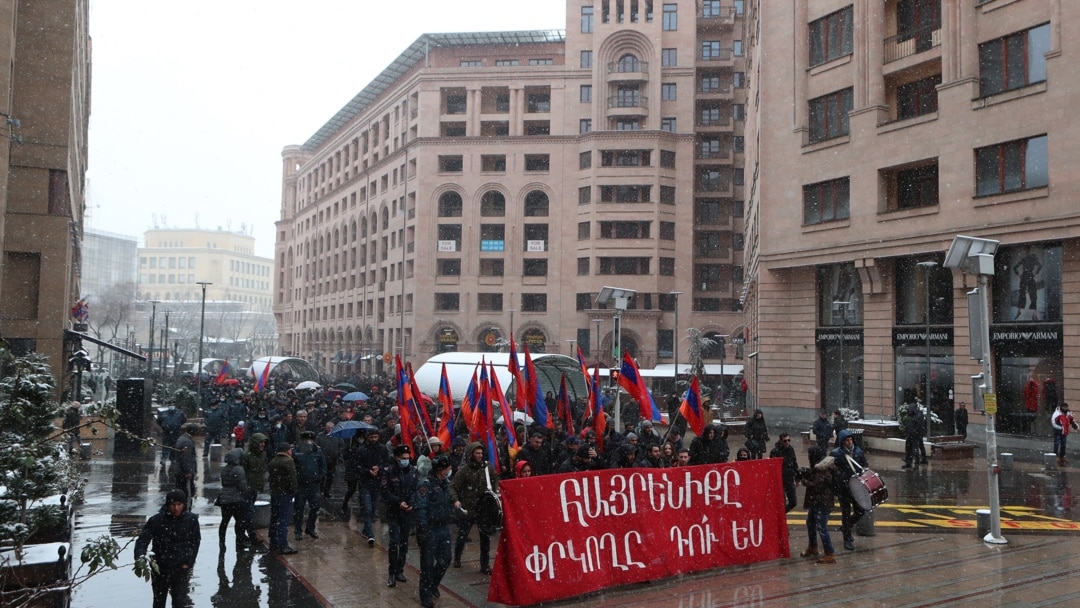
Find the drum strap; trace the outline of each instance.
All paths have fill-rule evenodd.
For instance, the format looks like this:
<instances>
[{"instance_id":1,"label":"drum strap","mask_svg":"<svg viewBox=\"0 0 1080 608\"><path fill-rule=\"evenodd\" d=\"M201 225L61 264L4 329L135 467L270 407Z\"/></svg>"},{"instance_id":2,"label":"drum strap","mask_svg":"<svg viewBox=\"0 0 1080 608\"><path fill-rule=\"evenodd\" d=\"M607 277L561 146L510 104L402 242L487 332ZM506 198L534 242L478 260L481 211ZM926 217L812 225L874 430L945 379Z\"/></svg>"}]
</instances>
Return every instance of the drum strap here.
<instances>
[{"instance_id":1,"label":"drum strap","mask_svg":"<svg viewBox=\"0 0 1080 608\"><path fill-rule=\"evenodd\" d=\"M859 475L867 469L856 462L851 456L845 453L845 456L853 471L854 471L854 475Z\"/></svg>"},{"instance_id":2,"label":"drum strap","mask_svg":"<svg viewBox=\"0 0 1080 608\"><path fill-rule=\"evenodd\" d=\"M485 469L484 467L487 489L489 492L493 492L493 489L491 481L490 472L490 467L485 464Z\"/></svg>"}]
</instances>

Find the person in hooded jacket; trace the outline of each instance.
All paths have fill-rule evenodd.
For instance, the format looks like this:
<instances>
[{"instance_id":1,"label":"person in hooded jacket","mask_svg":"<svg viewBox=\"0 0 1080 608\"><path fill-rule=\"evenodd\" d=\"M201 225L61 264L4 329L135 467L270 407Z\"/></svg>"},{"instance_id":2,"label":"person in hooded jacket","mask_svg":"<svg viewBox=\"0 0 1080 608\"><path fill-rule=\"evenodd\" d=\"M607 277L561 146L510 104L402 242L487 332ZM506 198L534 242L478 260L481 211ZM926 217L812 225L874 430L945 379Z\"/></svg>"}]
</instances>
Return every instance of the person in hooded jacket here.
<instances>
[{"instance_id":1,"label":"person in hooded jacket","mask_svg":"<svg viewBox=\"0 0 1080 608\"><path fill-rule=\"evenodd\" d=\"M237 549L251 546L247 534L249 526L247 521L248 511L247 495L248 489L245 471L241 463L244 453L239 447L226 452L220 475L222 489L218 496L217 503L221 510L221 522L219 526L219 545L225 545L227 531L230 520L235 519L234 529Z\"/></svg>"},{"instance_id":2,"label":"person in hooded jacket","mask_svg":"<svg viewBox=\"0 0 1080 608\"><path fill-rule=\"evenodd\" d=\"M785 511L789 512L797 506L796 479L798 472L798 464L795 450L791 445L791 439L790 434L785 432L780 434L778 441L770 452L770 458L783 458L782 473L782 479L785 496Z\"/></svg>"},{"instance_id":3,"label":"person in hooded jacket","mask_svg":"<svg viewBox=\"0 0 1080 608\"><path fill-rule=\"evenodd\" d=\"M157 421L162 431L161 436L162 451L161 452L161 463L174 459L174 450L171 449L174 445L181 432L181 428L187 421L186 416L183 412L175 407L175 404L170 404L167 409L159 413L157 417Z\"/></svg>"},{"instance_id":4,"label":"person in hooded jacket","mask_svg":"<svg viewBox=\"0 0 1080 608\"><path fill-rule=\"evenodd\" d=\"M854 436L850 431L845 429L838 435L839 447L834 448L830 454L835 459L836 468L834 472L834 491L841 507L843 543L846 550L854 550L853 526L866 512L854 500L850 490L849 480L859 473L861 468L869 468L865 455L861 449L854 444ZM852 460L858 465L853 467Z\"/></svg>"},{"instance_id":5,"label":"person in hooded jacket","mask_svg":"<svg viewBox=\"0 0 1080 608\"><path fill-rule=\"evenodd\" d=\"M196 425L185 423L181 429L181 434L175 441L173 445L173 455L172 472L175 486L184 491L189 500L193 499L195 486L194 478L197 472L196 444L191 434L196 430Z\"/></svg>"},{"instance_id":6,"label":"person in hooded jacket","mask_svg":"<svg viewBox=\"0 0 1080 608\"><path fill-rule=\"evenodd\" d=\"M450 564L451 552L451 526L454 510L450 486L447 480L451 467L447 456L441 456L434 462L429 476L420 481L412 501L416 519L416 536L420 552L420 580L419 585L420 605L424 608L434 608L433 600L441 595L438 588L445 573Z\"/></svg>"},{"instance_id":7,"label":"person in hooded jacket","mask_svg":"<svg viewBox=\"0 0 1080 608\"><path fill-rule=\"evenodd\" d=\"M818 556L818 537L819 535L824 553L816 563L827 564L835 563L834 548L828 530L829 515L834 506L833 476L836 468L835 459L819 446L810 446L808 452L810 467L802 477L802 482L806 489L804 500L804 507L807 511L806 526L809 537L808 548L799 555L805 558Z\"/></svg>"},{"instance_id":8,"label":"person in hooded jacket","mask_svg":"<svg viewBox=\"0 0 1080 608\"><path fill-rule=\"evenodd\" d=\"M461 559L469 533L476 521L477 505L482 494L488 490L488 478L493 491L498 492L498 477L491 464L486 460L484 448L480 442L472 442L466 447L467 460L452 478L450 486L452 502L455 510L463 514L458 523L458 532L455 544L453 567L461 568ZM491 574L489 563L490 555L490 537L481 529L479 535L481 573Z\"/></svg>"},{"instance_id":9,"label":"person in hooded jacket","mask_svg":"<svg viewBox=\"0 0 1080 608\"><path fill-rule=\"evenodd\" d=\"M327 468L325 455L316 443L315 433L305 430L300 433L301 440L294 450L292 455L296 466L297 478L297 489L295 493L293 515L294 531L296 540L302 540L301 528L312 539L319 539L315 526L322 503L322 484L326 476ZM305 521L305 507L309 507L307 513Z\"/></svg>"},{"instance_id":10,"label":"person in hooded jacket","mask_svg":"<svg viewBox=\"0 0 1080 608\"><path fill-rule=\"evenodd\" d=\"M248 540L258 542L254 527L254 507L258 494L264 491L268 469L268 456L266 449L268 441L265 435L255 432L246 443L241 463L244 469L248 488L246 494L248 510L246 522Z\"/></svg>"},{"instance_id":11,"label":"person in hooded jacket","mask_svg":"<svg viewBox=\"0 0 1080 608\"><path fill-rule=\"evenodd\" d=\"M690 456L692 465L719 463L726 462L730 454L726 439L727 432L725 427L714 425L709 425L704 428L701 436L695 438L690 444Z\"/></svg>"},{"instance_id":12,"label":"person in hooded jacket","mask_svg":"<svg viewBox=\"0 0 1080 608\"><path fill-rule=\"evenodd\" d=\"M761 459L765 453L769 439L767 427L762 410L759 409L754 411L753 416L746 423L744 427L744 434L746 438L745 445L750 452L752 459Z\"/></svg>"},{"instance_id":13,"label":"person in hooded jacket","mask_svg":"<svg viewBox=\"0 0 1080 608\"><path fill-rule=\"evenodd\" d=\"M205 432L202 455L203 458L208 458L211 444L222 444L222 438L226 436L232 427L228 425L225 411L220 407L219 398L212 397L210 403L209 408L205 413Z\"/></svg>"},{"instance_id":14,"label":"person in hooded jacket","mask_svg":"<svg viewBox=\"0 0 1080 608\"><path fill-rule=\"evenodd\" d=\"M165 608L168 596L172 596L172 607L177 608L191 606L189 597L191 573L199 551L201 536L198 516L186 509L188 497L182 490L174 489L167 493L164 506L160 512L150 517L137 538L134 549L136 561L146 556L148 549L152 549L152 559L158 568L151 569L151 580L154 608Z\"/></svg>"},{"instance_id":15,"label":"person in hooded jacket","mask_svg":"<svg viewBox=\"0 0 1080 608\"><path fill-rule=\"evenodd\" d=\"M417 469L411 461L409 448L405 446L397 446L394 451L395 463L385 467L381 477L381 497L386 509L386 516L388 527L388 555L389 563L387 587L395 587L398 582L407 582L404 572L404 567L408 553L408 542L414 497L420 481Z\"/></svg>"}]
</instances>

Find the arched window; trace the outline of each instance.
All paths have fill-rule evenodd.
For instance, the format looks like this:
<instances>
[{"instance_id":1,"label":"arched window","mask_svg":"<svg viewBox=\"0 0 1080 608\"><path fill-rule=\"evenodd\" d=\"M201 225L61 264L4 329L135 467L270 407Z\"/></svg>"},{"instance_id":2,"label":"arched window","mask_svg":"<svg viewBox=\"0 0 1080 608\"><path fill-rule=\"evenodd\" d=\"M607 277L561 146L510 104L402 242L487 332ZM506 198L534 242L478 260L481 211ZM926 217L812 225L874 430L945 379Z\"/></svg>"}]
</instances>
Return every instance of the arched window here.
<instances>
[{"instance_id":1,"label":"arched window","mask_svg":"<svg viewBox=\"0 0 1080 608\"><path fill-rule=\"evenodd\" d=\"M382 217L381 230L387 230L389 226L389 211L385 206L382 210Z\"/></svg>"},{"instance_id":2,"label":"arched window","mask_svg":"<svg viewBox=\"0 0 1080 608\"><path fill-rule=\"evenodd\" d=\"M542 330L534 328L527 330L521 334L521 339L523 343L527 344L531 353L536 354L546 352L546 336Z\"/></svg>"},{"instance_id":3,"label":"arched window","mask_svg":"<svg viewBox=\"0 0 1080 608\"><path fill-rule=\"evenodd\" d=\"M502 193L493 190L485 193L481 199L481 216L486 217L503 217L505 214L505 198Z\"/></svg>"},{"instance_id":4,"label":"arched window","mask_svg":"<svg viewBox=\"0 0 1080 608\"><path fill-rule=\"evenodd\" d=\"M456 352L458 349L458 336L455 330L451 327L444 327L439 330L438 337L438 352Z\"/></svg>"},{"instance_id":5,"label":"arched window","mask_svg":"<svg viewBox=\"0 0 1080 608\"><path fill-rule=\"evenodd\" d=\"M619 58L617 66L617 71L621 73L627 73L640 72L640 61L634 54L626 54Z\"/></svg>"},{"instance_id":6,"label":"arched window","mask_svg":"<svg viewBox=\"0 0 1080 608\"><path fill-rule=\"evenodd\" d=\"M462 217L463 202L461 197L458 193L450 191L444 194L440 197L438 205L438 217Z\"/></svg>"},{"instance_id":7,"label":"arched window","mask_svg":"<svg viewBox=\"0 0 1080 608\"><path fill-rule=\"evenodd\" d=\"M548 216L549 201L547 196L543 191L535 190L530 192L526 195L523 215L527 217L544 217Z\"/></svg>"}]
</instances>

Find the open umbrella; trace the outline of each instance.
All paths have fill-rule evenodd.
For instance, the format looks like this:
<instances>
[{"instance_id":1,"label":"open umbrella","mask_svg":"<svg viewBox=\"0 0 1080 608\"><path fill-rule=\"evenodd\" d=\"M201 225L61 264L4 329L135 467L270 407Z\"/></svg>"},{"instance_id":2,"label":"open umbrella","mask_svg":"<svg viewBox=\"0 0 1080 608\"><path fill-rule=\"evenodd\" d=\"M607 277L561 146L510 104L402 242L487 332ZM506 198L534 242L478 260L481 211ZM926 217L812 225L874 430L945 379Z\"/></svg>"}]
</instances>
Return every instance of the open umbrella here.
<instances>
[{"instance_id":1,"label":"open umbrella","mask_svg":"<svg viewBox=\"0 0 1080 608\"><path fill-rule=\"evenodd\" d=\"M334 388L344 391L345 393L357 391L359 389L353 384L344 382L335 385Z\"/></svg>"},{"instance_id":2,"label":"open umbrella","mask_svg":"<svg viewBox=\"0 0 1080 608\"><path fill-rule=\"evenodd\" d=\"M351 392L345 395L342 399L343 401L348 402L366 401L369 399L368 395L362 392L357 391L355 392Z\"/></svg>"},{"instance_id":3,"label":"open umbrella","mask_svg":"<svg viewBox=\"0 0 1080 608\"><path fill-rule=\"evenodd\" d=\"M320 384L314 381L309 381L300 382L296 387L297 390L314 390L322 387Z\"/></svg>"},{"instance_id":4,"label":"open umbrella","mask_svg":"<svg viewBox=\"0 0 1080 608\"><path fill-rule=\"evenodd\" d=\"M332 437L339 437L349 439L355 436L358 432L377 431L378 429L373 425L359 421L350 420L337 423L328 435Z\"/></svg>"}]
</instances>

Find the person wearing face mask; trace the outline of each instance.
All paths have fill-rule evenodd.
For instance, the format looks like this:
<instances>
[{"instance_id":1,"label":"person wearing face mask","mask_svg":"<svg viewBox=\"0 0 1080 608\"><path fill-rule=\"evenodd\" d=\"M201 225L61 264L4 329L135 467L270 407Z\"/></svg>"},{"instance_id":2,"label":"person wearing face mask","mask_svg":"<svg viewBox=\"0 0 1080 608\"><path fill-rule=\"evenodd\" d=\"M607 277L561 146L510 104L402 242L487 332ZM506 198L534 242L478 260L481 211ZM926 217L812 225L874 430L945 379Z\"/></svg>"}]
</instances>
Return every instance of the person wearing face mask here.
<instances>
[{"instance_id":1,"label":"person wearing face mask","mask_svg":"<svg viewBox=\"0 0 1080 608\"><path fill-rule=\"evenodd\" d=\"M448 478L451 468L449 459L443 455L434 461L432 470L427 477L422 480L417 489L413 503L416 514L416 536L421 554L421 570L419 587L420 605L424 608L433 608L435 598L439 597L439 585L451 562L451 524L454 512Z\"/></svg>"},{"instance_id":2,"label":"person wearing face mask","mask_svg":"<svg viewBox=\"0 0 1080 608\"><path fill-rule=\"evenodd\" d=\"M272 425L267 434L271 450L276 452L276 446L287 443L292 444L289 435L289 428L283 417L277 417L272 420Z\"/></svg>"},{"instance_id":3,"label":"person wearing face mask","mask_svg":"<svg viewBox=\"0 0 1080 608\"><path fill-rule=\"evenodd\" d=\"M397 583L407 581L403 572L408 552L408 543L411 517L414 506L414 495L419 485L419 475L410 458L410 449L406 446L397 446L394 450L394 459L397 465L384 467L380 481L380 494L385 506L388 529L388 555L389 563L387 587L395 587Z\"/></svg>"}]
</instances>

